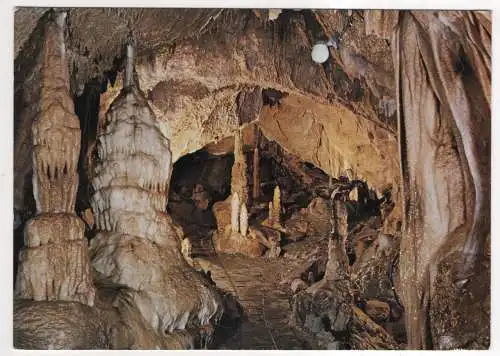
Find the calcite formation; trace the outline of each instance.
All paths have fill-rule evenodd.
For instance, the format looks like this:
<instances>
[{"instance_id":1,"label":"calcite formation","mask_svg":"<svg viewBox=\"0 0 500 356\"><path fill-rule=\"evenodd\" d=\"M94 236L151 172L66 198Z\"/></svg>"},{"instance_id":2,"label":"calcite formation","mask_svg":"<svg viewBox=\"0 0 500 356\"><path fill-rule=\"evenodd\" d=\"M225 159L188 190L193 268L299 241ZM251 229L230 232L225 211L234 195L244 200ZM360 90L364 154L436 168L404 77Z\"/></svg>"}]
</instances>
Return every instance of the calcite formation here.
<instances>
[{"instance_id":1,"label":"calcite formation","mask_svg":"<svg viewBox=\"0 0 500 356\"><path fill-rule=\"evenodd\" d=\"M171 153L168 140L159 129L155 116L133 78L133 46L127 45L127 63L123 89L112 104L106 116L104 129L98 137L98 162L95 176L92 183L95 190L91 202L96 218L96 224L100 231L91 243L91 259L99 278L128 287L126 294L133 301L149 325L160 334L170 333L176 330L207 324L220 310L219 297L210 285L186 263L179 249L179 237L171 219L165 212L170 177L172 169Z\"/></svg>"},{"instance_id":2,"label":"calcite formation","mask_svg":"<svg viewBox=\"0 0 500 356\"><path fill-rule=\"evenodd\" d=\"M259 161L260 163L259 156L259 151L258 147L256 147L253 152L253 158L252 185L252 196L253 200L258 199L260 192L260 172Z\"/></svg>"},{"instance_id":3,"label":"calcite formation","mask_svg":"<svg viewBox=\"0 0 500 356\"><path fill-rule=\"evenodd\" d=\"M240 210L240 217L239 221L240 227L239 229L240 233L242 236L246 236L248 231L248 212L245 204L242 204Z\"/></svg>"},{"instance_id":4,"label":"calcite formation","mask_svg":"<svg viewBox=\"0 0 500 356\"><path fill-rule=\"evenodd\" d=\"M231 211L231 231L234 232L239 232L239 220L240 216L239 212L240 208L240 201L238 193L233 193L231 197L231 207L230 205Z\"/></svg>"},{"instance_id":5,"label":"calcite formation","mask_svg":"<svg viewBox=\"0 0 500 356\"><path fill-rule=\"evenodd\" d=\"M235 134L234 143L234 163L232 168L231 177L231 190L233 194L237 192L241 204L248 205L249 192L248 191L247 165L243 149L243 142L242 131L238 129Z\"/></svg>"},{"instance_id":6,"label":"calcite formation","mask_svg":"<svg viewBox=\"0 0 500 356\"><path fill-rule=\"evenodd\" d=\"M214 204L214 211L216 216L218 228L214 233L212 238L214 242L214 246L217 251L231 254L238 253L253 257L261 256L265 248L260 244L260 240L253 235L249 226L248 217L248 210L244 203L240 204L238 193L233 193L230 198L230 206L227 201L219 206ZM230 225L224 225L227 220L226 216L228 215L227 209L230 209L230 214L231 218Z\"/></svg>"},{"instance_id":7,"label":"calcite formation","mask_svg":"<svg viewBox=\"0 0 500 356\"><path fill-rule=\"evenodd\" d=\"M279 186L276 186L273 194L272 209L269 213L270 217L270 220L274 223L279 225L280 224L281 216L281 194Z\"/></svg>"},{"instance_id":8,"label":"calcite formation","mask_svg":"<svg viewBox=\"0 0 500 356\"><path fill-rule=\"evenodd\" d=\"M464 347L473 341L470 335L463 335L461 323L447 329L445 334L427 334L437 322L425 316L437 306L428 303L439 290L447 287L438 283L437 278L439 265L456 253L462 256L462 261L453 263L455 287L456 296L474 292L470 287L472 279L489 277L479 274L481 263L488 263L489 258L485 255L487 238L490 230L490 195L491 91L491 16L483 12L448 11L438 13L418 11L399 13L399 24L393 42L396 75L403 186L405 194L403 233L400 255L401 282L405 285L415 285L400 292L407 315L408 344L411 349L439 347L429 340L438 340L443 336L455 338L454 347ZM488 315L471 310L469 314L487 321ZM453 306L459 310L469 305L465 304ZM443 313L442 318L448 318L450 313ZM480 336L486 338L483 332L473 338Z\"/></svg>"},{"instance_id":9,"label":"calcite formation","mask_svg":"<svg viewBox=\"0 0 500 356\"><path fill-rule=\"evenodd\" d=\"M91 277L87 243L84 233L84 223L76 215L74 211L78 181L77 167L80 149L80 132L79 121L74 112L72 99L69 93L69 74L65 51L64 34L65 13L56 14L46 26L45 33L42 72L42 88L40 100L40 112L33 124L33 192L36 203L37 215L28 222L25 229L25 248L19 253L20 264L16 282L15 294L17 298L32 299L36 301L53 300L76 301L92 306L94 302L95 292Z\"/></svg>"},{"instance_id":10,"label":"calcite formation","mask_svg":"<svg viewBox=\"0 0 500 356\"><path fill-rule=\"evenodd\" d=\"M273 198L271 202L269 202L268 214L268 218L263 222L263 225L278 229L279 230L283 230L283 227L281 225L281 193L280 188L277 184L273 192Z\"/></svg>"}]
</instances>

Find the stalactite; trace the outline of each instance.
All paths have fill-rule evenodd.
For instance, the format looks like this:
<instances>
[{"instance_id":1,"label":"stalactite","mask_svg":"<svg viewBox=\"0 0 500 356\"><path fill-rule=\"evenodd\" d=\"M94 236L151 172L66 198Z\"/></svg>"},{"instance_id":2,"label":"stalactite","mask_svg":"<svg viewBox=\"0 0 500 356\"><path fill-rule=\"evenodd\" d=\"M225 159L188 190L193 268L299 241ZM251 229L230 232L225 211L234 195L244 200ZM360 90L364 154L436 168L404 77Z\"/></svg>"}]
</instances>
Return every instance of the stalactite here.
<instances>
[{"instance_id":1,"label":"stalactite","mask_svg":"<svg viewBox=\"0 0 500 356\"><path fill-rule=\"evenodd\" d=\"M23 299L76 301L93 306L95 291L92 281L83 221L78 218L74 211L78 181L77 167L80 148L80 130L79 121L74 112L72 99L69 93L69 76L64 39L66 12L60 12L48 23L45 30L40 113L33 124L33 190L38 214L25 225L25 246L20 253L20 264L17 276L15 296Z\"/></svg>"},{"instance_id":2,"label":"stalactite","mask_svg":"<svg viewBox=\"0 0 500 356\"><path fill-rule=\"evenodd\" d=\"M240 233L242 236L246 236L248 231L248 212L245 204L241 204L240 213Z\"/></svg>"}]
</instances>

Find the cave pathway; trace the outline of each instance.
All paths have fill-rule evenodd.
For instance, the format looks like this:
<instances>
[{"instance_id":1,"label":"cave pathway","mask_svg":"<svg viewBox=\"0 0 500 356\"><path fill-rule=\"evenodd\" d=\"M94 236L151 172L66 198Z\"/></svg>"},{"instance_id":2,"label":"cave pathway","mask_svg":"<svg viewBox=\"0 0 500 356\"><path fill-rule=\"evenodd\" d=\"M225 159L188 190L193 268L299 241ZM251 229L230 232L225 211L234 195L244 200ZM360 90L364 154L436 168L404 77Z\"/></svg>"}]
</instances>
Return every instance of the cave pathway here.
<instances>
[{"instance_id":1,"label":"cave pathway","mask_svg":"<svg viewBox=\"0 0 500 356\"><path fill-rule=\"evenodd\" d=\"M245 315L243 321L238 330L232 337L222 343L219 347L229 349L253 349L280 350L303 349L307 347L295 331L288 324L289 317L291 312L288 299L290 294L287 290L288 285L280 283L281 277L288 269L286 265L281 259L273 260L262 258L252 258L236 255L219 254L204 259L210 263L211 277L219 288L236 295L244 310Z\"/></svg>"}]
</instances>

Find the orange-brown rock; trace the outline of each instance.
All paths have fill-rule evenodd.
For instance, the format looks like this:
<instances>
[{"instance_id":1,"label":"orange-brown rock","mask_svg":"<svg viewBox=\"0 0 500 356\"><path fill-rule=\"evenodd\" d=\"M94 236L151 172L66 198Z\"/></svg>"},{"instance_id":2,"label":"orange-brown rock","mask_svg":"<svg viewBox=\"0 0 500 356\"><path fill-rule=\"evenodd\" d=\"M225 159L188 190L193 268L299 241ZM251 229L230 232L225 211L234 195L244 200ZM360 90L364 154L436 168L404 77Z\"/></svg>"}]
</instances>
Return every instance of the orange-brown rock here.
<instances>
[{"instance_id":1,"label":"orange-brown rock","mask_svg":"<svg viewBox=\"0 0 500 356\"><path fill-rule=\"evenodd\" d=\"M223 232L218 231L214 232L212 237L216 251L231 254L240 254L251 257L260 257L264 253L265 249L260 240L255 238L250 234L244 237L240 233L231 231L232 230L228 229Z\"/></svg>"},{"instance_id":2,"label":"orange-brown rock","mask_svg":"<svg viewBox=\"0 0 500 356\"><path fill-rule=\"evenodd\" d=\"M212 209L216 220L217 226L217 231L221 232L225 231L226 226L231 226L231 196L226 199L226 200L217 202L213 204Z\"/></svg>"},{"instance_id":3,"label":"orange-brown rock","mask_svg":"<svg viewBox=\"0 0 500 356\"><path fill-rule=\"evenodd\" d=\"M389 304L379 300L372 299L365 302L364 310L368 316L369 316L375 321L379 323L385 321L389 318L390 314L390 308Z\"/></svg>"}]
</instances>

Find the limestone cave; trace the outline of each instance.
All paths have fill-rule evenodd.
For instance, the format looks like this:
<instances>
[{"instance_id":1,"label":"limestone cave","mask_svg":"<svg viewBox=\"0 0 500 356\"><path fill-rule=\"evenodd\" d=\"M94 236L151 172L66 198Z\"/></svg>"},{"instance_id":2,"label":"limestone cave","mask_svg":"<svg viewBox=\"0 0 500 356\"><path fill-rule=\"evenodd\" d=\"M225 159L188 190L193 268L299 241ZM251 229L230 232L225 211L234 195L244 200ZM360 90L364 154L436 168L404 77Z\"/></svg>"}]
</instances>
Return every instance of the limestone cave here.
<instances>
[{"instance_id":1,"label":"limestone cave","mask_svg":"<svg viewBox=\"0 0 500 356\"><path fill-rule=\"evenodd\" d=\"M488 349L490 344L491 11L258 9L104 8L64 8L20 7L14 11L14 252L13 341L16 349L172 349L341 350Z\"/></svg>"}]
</instances>

